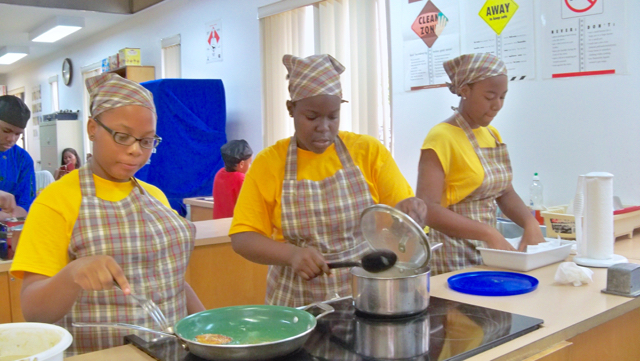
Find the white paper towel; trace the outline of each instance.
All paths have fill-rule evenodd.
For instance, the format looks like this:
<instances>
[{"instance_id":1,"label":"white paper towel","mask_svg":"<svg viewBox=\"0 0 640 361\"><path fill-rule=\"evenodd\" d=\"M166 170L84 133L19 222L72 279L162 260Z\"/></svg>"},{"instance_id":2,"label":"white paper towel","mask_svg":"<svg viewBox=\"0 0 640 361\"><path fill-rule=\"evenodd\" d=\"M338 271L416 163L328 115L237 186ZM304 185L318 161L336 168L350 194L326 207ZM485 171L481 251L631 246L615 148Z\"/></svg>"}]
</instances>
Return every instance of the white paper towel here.
<instances>
[{"instance_id":1,"label":"white paper towel","mask_svg":"<svg viewBox=\"0 0 640 361\"><path fill-rule=\"evenodd\" d=\"M613 208L613 174L602 172L593 172L585 175L585 192L583 236L586 241L586 257L592 259L602 260L611 258L614 250L614 231Z\"/></svg>"}]
</instances>

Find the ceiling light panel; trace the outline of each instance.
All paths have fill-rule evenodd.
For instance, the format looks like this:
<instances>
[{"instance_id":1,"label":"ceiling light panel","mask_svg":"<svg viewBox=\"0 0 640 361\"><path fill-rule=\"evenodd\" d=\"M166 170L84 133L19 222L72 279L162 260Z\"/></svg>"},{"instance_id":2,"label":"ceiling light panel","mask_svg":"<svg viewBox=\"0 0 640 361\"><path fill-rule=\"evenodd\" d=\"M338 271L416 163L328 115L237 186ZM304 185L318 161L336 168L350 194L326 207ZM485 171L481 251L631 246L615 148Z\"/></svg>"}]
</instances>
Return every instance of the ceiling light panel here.
<instances>
[{"instance_id":1,"label":"ceiling light panel","mask_svg":"<svg viewBox=\"0 0 640 361\"><path fill-rule=\"evenodd\" d=\"M76 17L56 16L30 32L29 33L29 40L36 42L46 42L51 43L59 40L81 29L84 25L84 18Z\"/></svg>"},{"instance_id":2,"label":"ceiling light panel","mask_svg":"<svg viewBox=\"0 0 640 361\"><path fill-rule=\"evenodd\" d=\"M0 65L6 65L11 64L15 62L28 55L29 51L28 47L2 47L0 50Z\"/></svg>"}]
</instances>

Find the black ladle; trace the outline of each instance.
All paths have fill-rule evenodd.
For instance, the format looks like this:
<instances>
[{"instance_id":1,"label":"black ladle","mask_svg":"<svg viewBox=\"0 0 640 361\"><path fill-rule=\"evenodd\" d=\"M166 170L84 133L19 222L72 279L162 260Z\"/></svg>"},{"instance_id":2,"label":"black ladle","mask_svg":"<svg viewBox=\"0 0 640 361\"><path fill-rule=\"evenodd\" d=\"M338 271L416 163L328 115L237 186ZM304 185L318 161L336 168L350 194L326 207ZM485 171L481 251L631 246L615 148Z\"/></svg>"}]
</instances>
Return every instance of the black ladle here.
<instances>
[{"instance_id":1,"label":"black ladle","mask_svg":"<svg viewBox=\"0 0 640 361\"><path fill-rule=\"evenodd\" d=\"M394 266L397 260L397 255L391 250L382 249L374 251L363 256L361 262L353 261L340 262L326 263L331 268L360 267L369 272L374 273L381 272L389 269Z\"/></svg>"}]
</instances>

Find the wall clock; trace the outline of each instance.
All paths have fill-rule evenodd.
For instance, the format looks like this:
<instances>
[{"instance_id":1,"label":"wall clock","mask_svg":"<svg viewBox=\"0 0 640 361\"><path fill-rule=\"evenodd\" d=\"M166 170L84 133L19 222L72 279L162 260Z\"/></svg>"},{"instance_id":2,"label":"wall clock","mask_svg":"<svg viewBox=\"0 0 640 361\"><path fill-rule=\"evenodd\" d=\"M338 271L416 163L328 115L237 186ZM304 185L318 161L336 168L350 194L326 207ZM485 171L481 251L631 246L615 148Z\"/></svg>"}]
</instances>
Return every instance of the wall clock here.
<instances>
[{"instance_id":1,"label":"wall clock","mask_svg":"<svg viewBox=\"0 0 640 361\"><path fill-rule=\"evenodd\" d=\"M70 85L72 78L72 64L70 59L66 58L63 62L62 67L62 78L65 85L70 86Z\"/></svg>"}]
</instances>

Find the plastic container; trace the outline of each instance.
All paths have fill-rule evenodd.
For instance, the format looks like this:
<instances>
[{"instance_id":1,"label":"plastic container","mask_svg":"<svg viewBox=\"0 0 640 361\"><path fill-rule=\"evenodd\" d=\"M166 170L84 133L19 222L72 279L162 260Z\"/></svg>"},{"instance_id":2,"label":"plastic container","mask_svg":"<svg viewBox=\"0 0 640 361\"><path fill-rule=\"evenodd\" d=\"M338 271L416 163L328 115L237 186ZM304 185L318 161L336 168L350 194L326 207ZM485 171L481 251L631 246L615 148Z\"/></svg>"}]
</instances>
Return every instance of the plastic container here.
<instances>
[{"instance_id":1,"label":"plastic container","mask_svg":"<svg viewBox=\"0 0 640 361\"><path fill-rule=\"evenodd\" d=\"M518 271L528 271L551 264L563 261L570 255L571 247L574 242L567 242L556 248L546 249L535 252L523 252L499 250L479 247L477 248L481 253L483 259L483 263L488 266L513 270Z\"/></svg>"},{"instance_id":2,"label":"plastic container","mask_svg":"<svg viewBox=\"0 0 640 361\"><path fill-rule=\"evenodd\" d=\"M3 260L12 260L16 250L23 226L26 217L20 217L18 218L10 218L0 221L0 258ZM7 243L2 244L3 239Z\"/></svg>"},{"instance_id":3,"label":"plastic container","mask_svg":"<svg viewBox=\"0 0 640 361\"><path fill-rule=\"evenodd\" d=\"M130 66L140 66L141 64L140 48L124 48L119 51L118 57L119 59L119 67Z\"/></svg>"},{"instance_id":4,"label":"plastic container","mask_svg":"<svg viewBox=\"0 0 640 361\"><path fill-rule=\"evenodd\" d=\"M548 207L546 211L540 212L544 219L547 231L546 237L554 238L558 236L568 239L576 239L575 226L575 219L573 214L566 213L569 205L559 205L561 206ZM629 212L618 214L614 214L614 237L619 237L625 235L632 239L634 229L640 228L640 210L634 210ZM634 206L626 205L625 208L629 208Z\"/></svg>"},{"instance_id":5,"label":"plastic container","mask_svg":"<svg viewBox=\"0 0 640 361\"><path fill-rule=\"evenodd\" d=\"M8 256L9 244L7 239L8 227L0 222L0 260L7 260Z\"/></svg>"},{"instance_id":6,"label":"plastic container","mask_svg":"<svg viewBox=\"0 0 640 361\"><path fill-rule=\"evenodd\" d=\"M543 186L538 175L538 173L534 173L533 179L530 188L530 207L533 212L535 217L538 221L540 225L544 225L544 220L540 213L543 209Z\"/></svg>"},{"instance_id":7,"label":"plastic container","mask_svg":"<svg viewBox=\"0 0 640 361\"><path fill-rule=\"evenodd\" d=\"M0 359L9 358L13 356L22 361L63 361L63 352L71 345L73 338L69 332L63 328L55 325L31 322L15 323L0 324Z\"/></svg>"}]
</instances>

